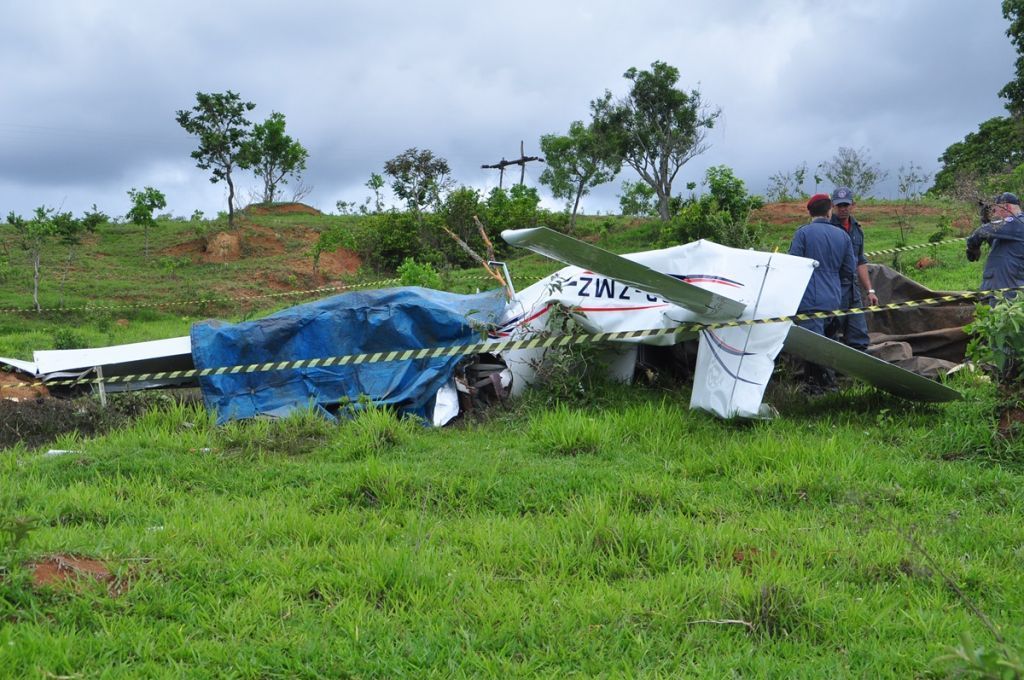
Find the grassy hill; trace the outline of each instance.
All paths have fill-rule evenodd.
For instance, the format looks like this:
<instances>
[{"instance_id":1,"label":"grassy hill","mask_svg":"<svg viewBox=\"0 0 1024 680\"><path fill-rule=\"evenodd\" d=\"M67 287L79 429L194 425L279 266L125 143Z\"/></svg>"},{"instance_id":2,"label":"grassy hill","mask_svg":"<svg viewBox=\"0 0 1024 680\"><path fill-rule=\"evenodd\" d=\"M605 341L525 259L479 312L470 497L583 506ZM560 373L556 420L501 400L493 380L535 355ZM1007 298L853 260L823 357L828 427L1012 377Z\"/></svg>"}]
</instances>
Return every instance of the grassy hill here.
<instances>
[{"instance_id":1,"label":"grassy hill","mask_svg":"<svg viewBox=\"0 0 1024 680\"><path fill-rule=\"evenodd\" d=\"M969 663L939 660L965 635L1005 659L990 624L1012 649L1023 649L1024 459L1014 431L998 431L994 387L969 375L956 379L967 400L949 405L914 405L853 384L838 394L808 400L781 376L767 397L783 414L772 422L732 424L687 409L688 387L660 377L648 385L602 386L574 395L543 390L445 429L427 430L373 410L337 427L303 414L280 422L244 422L217 428L200 407L151 396L145 416L95 439L67 434L46 447L70 453L48 456L23 444L0 453L0 675L7 677L599 676L921 677L966 670ZM152 258L142 258L141 235L130 225L113 225L83 247L66 285L65 306L90 306L90 311L5 312L0 319L0 355L24 356L72 329L92 345L185 334L191 321L211 315L243 319L289 303L278 298L185 305L208 294L267 294L377 278L386 274L342 271L316 278L299 263L328 215L247 215L241 259L213 262L194 243L218 227L169 221L152 234ZM957 230L958 207L928 204L901 216L902 205L858 205L870 251L895 245L901 219L909 219L909 242L923 243L945 221ZM971 289L980 281L980 265L965 262L960 244L912 251L903 260L917 280L938 289ZM655 223L594 216L583 221L581 235L619 252L652 247ZM763 208L769 239L782 250L803 216L800 205ZM20 263L0 289L0 307L27 309L26 269ZM509 265L520 286L557 267L531 255ZM44 290L44 306L56 307L56 277Z\"/></svg>"}]
</instances>

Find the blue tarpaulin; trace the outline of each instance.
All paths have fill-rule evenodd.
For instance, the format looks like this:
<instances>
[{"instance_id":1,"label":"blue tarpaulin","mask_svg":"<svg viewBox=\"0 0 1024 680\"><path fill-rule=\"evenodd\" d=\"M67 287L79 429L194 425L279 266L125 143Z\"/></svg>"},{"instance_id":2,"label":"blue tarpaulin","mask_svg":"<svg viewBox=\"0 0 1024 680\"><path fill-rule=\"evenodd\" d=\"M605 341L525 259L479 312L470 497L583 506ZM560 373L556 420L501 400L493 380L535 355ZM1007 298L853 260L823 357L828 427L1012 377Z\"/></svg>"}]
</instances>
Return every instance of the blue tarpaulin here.
<instances>
[{"instance_id":1,"label":"blue tarpaulin","mask_svg":"<svg viewBox=\"0 0 1024 680\"><path fill-rule=\"evenodd\" d=\"M208 320L191 326L192 358L197 369L319 358L343 355L455 345L479 341L482 326L498 322L506 302L500 289L474 295L462 295L412 287L346 293L283 310L262 319L234 324ZM294 410L315 407L324 408L357 401L364 395L375 403L393 405L401 411L430 419L437 390L449 381L461 356L201 377L200 384L206 405L216 412L218 423L260 415L282 416Z\"/></svg>"}]
</instances>

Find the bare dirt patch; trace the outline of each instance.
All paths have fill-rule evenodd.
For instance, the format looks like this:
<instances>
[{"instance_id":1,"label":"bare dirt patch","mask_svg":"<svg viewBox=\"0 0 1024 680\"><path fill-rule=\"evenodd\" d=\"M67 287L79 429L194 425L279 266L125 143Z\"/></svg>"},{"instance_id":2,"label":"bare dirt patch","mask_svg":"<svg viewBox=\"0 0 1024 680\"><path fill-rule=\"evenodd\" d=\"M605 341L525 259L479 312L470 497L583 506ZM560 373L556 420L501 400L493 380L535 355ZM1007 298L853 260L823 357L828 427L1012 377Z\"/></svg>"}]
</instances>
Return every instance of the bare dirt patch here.
<instances>
[{"instance_id":1,"label":"bare dirt patch","mask_svg":"<svg viewBox=\"0 0 1024 680\"><path fill-rule=\"evenodd\" d=\"M211 263L221 263L240 259L242 251L242 238L240 234L228 232L219 232L210 238L200 259L204 262Z\"/></svg>"},{"instance_id":2,"label":"bare dirt patch","mask_svg":"<svg viewBox=\"0 0 1024 680\"><path fill-rule=\"evenodd\" d=\"M243 248L246 256L269 256L278 255L284 253L286 249L284 243L278 235L269 230L259 229L246 234L244 239Z\"/></svg>"},{"instance_id":3,"label":"bare dirt patch","mask_svg":"<svg viewBox=\"0 0 1024 680\"><path fill-rule=\"evenodd\" d=\"M321 253L319 261L319 269L322 276L328 278L336 278L341 276L354 274L362 265L360 258L353 252L343 249ZM312 272L311 257L303 260Z\"/></svg>"},{"instance_id":4,"label":"bare dirt patch","mask_svg":"<svg viewBox=\"0 0 1024 680\"><path fill-rule=\"evenodd\" d=\"M91 581L105 583L109 594L113 597L121 596L127 589L127 582L119 580L102 561L90 558L64 554L48 556L40 561L30 563L28 567L32 574L32 582L35 587L54 587L59 588L68 587L77 590Z\"/></svg>"},{"instance_id":5,"label":"bare dirt patch","mask_svg":"<svg viewBox=\"0 0 1024 680\"><path fill-rule=\"evenodd\" d=\"M24 383L34 383L34 377L18 372L0 372L0 399L14 402L33 401L38 398L44 398L49 396L49 392L46 387L41 385L23 386Z\"/></svg>"},{"instance_id":6,"label":"bare dirt patch","mask_svg":"<svg viewBox=\"0 0 1024 680\"><path fill-rule=\"evenodd\" d=\"M769 203L752 212L750 220L754 222L761 221L771 225L789 225L798 226L807 222L808 218L805 201L793 201L781 203ZM900 215L907 217L932 216L937 216L942 214L944 210L934 207L915 204L906 205L894 204L884 205L856 204L854 214L859 221L864 222L880 219L893 219Z\"/></svg>"},{"instance_id":7,"label":"bare dirt patch","mask_svg":"<svg viewBox=\"0 0 1024 680\"><path fill-rule=\"evenodd\" d=\"M206 240L202 238L197 238L165 248L160 251L163 255L178 257L183 256L190 256L197 257L201 255L205 252L206 244Z\"/></svg>"},{"instance_id":8,"label":"bare dirt patch","mask_svg":"<svg viewBox=\"0 0 1024 680\"><path fill-rule=\"evenodd\" d=\"M1024 432L1024 408L1014 404L1009 404L1000 409L997 427L997 433L1000 438L1006 440L1018 440Z\"/></svg>"}]
</instances>

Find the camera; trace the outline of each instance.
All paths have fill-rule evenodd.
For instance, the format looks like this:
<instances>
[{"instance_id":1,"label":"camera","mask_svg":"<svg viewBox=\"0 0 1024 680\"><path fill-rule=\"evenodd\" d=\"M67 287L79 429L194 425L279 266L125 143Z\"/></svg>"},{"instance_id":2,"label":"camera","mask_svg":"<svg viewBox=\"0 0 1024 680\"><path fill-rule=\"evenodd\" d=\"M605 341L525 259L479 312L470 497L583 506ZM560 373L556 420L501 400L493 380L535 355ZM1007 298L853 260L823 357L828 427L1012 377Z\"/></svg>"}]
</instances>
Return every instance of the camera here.
<instances>
[{"instance_id":1,"label":"camera","mask_svg":"<svg viewBox=\"0 0 1024 680\"><path fill-rule=\"evenodd\" d=\"M979 215L981 223L984 224L991 222L991 206L987 201L978 200L977 203L979 211Z\"/></svg>"}]
</instances>

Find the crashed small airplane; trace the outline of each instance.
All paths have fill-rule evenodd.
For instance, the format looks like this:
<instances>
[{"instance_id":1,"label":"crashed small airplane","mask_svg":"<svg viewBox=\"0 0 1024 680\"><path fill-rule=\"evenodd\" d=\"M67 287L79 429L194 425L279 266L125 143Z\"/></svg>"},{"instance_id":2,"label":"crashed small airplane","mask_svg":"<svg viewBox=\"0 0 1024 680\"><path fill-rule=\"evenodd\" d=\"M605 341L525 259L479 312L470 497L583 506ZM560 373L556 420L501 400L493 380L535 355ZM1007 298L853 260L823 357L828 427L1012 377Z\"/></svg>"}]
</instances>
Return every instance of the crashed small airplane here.
<instances>
[{"instance_id":1,"label":"crashed small airplane","mask_svg":"<svg viewBox=\"0 0 1024 680\"><path fill-rule=\"evenodd\" d=\"M704 240L675 247L620 256L546 228L507 230L501 236L512 245L530 250L570 265L522 290L493 291L468 296L416 288L399 288L345 293L287 309L263 318L233 325L211 320L194 324L189 337L91 350L36 352L34 363L0 358L2 362L45 381L65 376L122 376L127 380L142 372L178 371L318 359L325 357L467 345L477 340L483 323L500 339L529 339L548 329L554 307L561 305L586 332L650 331L699 327L685 332L642 336L618 343L617 376L632 377L638 343L668 345L693 337L700 338L690 406L724 417L764 418L772 411L761 402L777 356L782 349L911 400L946 401L961 397L955 390L794 325L791 321L721 327L722 322L783 318L795 314L816 262L803 257L729 248ZM222 421L259 415L280 416L311 405L324 411L366 396L377 404L389 404L441 426L459 411L454 375L461 356L454 354L434 358L300 367L268 372L233 371L197 378L207 405ZM515 396L532 383L545 349L516 349L503 352L503 381ZM132 389L183 382L146 379L118 385Z\"/></svg>"},{"instance_id":2,"label":"crashed small airplane","mask_svg":"<svg viewBox=\"0 0 1024 680\"><path fill-rule=\"evenodd\" d=\"M553 304L561 304L587 332L642 330L790 316L795 314L816 262L811 259L785 254L733 249L703 240L675 247L620 256L543 227L504 231L502 237L509 243L571 265L519 292L512 300L502 330L513 337L527 337L545 328ZM882 390L911 400L946 401L961 398L957 391L788 322L700 330L697 363L690 406L724 417L764 418L770 412L762 403L763 394L774 368L774 361L781 349L867 382ZM528 384L543 350L514 350L505 357L514 377L512 386ZM686 338L662 336L640 341L667 345Z\"/></svg>"}]
</instances>

